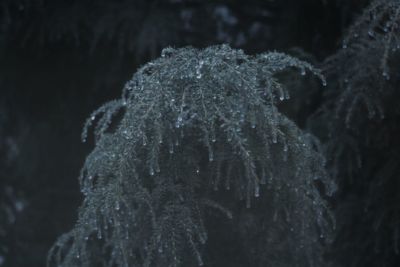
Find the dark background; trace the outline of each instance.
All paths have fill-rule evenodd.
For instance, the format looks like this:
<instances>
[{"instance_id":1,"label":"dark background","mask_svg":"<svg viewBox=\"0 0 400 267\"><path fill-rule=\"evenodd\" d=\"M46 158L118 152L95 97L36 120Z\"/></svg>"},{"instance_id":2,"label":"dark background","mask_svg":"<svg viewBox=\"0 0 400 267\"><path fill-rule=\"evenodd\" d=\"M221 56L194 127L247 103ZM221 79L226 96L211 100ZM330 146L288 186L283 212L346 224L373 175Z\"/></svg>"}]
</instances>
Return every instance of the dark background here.
<instances>
[{"instance_id":1,"label":"dark background","mask_svg":"<svg viewBox=\"0 0 400 267\"><path fill-rule=\"evenodd\" d=\"M57 237L72 228L77 218L77 209L82 200L77 178L85 157L94 145L90 142L82 144L80 140L81 129L87 116L102 103L118 97L124 84L139 66L160 55L161 49L167 46L178 47L189 45L199 48L214 44L227 43L250 54L274 50L289 52L298 47L310 56L317 65L339 48L344 30L365 5L367 1L357 0L338 1L320 0L249 0L245 1L125 0L112 1L68 0L0 0L0 211L0 266L44 266L47 252Z\"/></svg>"}]
</instances>

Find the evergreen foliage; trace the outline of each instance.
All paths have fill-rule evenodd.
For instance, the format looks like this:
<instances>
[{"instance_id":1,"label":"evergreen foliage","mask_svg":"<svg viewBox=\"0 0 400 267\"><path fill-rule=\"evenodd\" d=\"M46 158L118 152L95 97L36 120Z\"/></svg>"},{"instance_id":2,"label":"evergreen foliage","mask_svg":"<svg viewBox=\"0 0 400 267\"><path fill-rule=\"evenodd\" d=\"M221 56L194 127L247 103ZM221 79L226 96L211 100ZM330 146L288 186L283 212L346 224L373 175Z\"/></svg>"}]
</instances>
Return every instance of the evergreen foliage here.
<instances>
[{"instance_id":1,"label":"evergreen foliage","mask_svg":"<svg viewBox=\"0 0 400 267\"><path fill-rule=\"evenodd\" d=\"M392 1L373 1L347 31L340 51L326 60L325 67L330 75L337 75L337 81L340 89L338 92L342 95L338 98L339 103L336 108L336 112L338 116L344 114L347 127L350 127L355 112L359 111L360 106L366 106L369 119L375 116L383 118L384 114L382 104L378 102L387 95L386 83L382 80L390 80L391 75L390 66L390 59L395 56L399 46L400 29L398 24L400 17L400 4L398 0Z\"/></svg>"},{"instance_id":2,"label":"evergreen foliage","mask_svg":"<svg viewBox=\"0 0 400 267\"><path fill-rule=\"evenodd\" d=\"M400 2L396 0L392 1L374 0L362 13L349 28L345 36L340 50L323 63L329 81L333 81L326 90L322 107L309 122L314 133L323 140L325 154L328 160L328 170L339 186L337 205L335 211L338 224L336 239L332 249L332 255L339 266L396 266L398 261L399 223L400 208L398 204L398 167L400 163L397 138L393 133L399 130L400 113L396 100L399 95L398 89L399 77L398 73L400 22Z\"/></svg>"},{"instance_id":3,"label":"evergreen foliage","mask_svg":"<svg viewBox=\"0 0 400 267\"><path fill-rule=\"evenodd\" d=\"M213 1L183 0L51 0L2 0L0 7L0 267L44 266L46 253L58 234L72 229L57 240L48 254L47 266L214 266L218 267L269 266L287 267L298 266L388 267L400 265L399 142L400 124L399 89L399 28L400 0L314 1L285 0ZM109 99L117 98L91 113L85 124L81 138L95 147L87 157L79 178L83 201L78 214L74 212L80 200L76 176L87 152L86 147L77 145L82 121L90 109ZM120 97L115 92L131 74L129 70L152 59L156 59L139 68L123 89ZM277 49L289 54L271 52L249 56L229 46L242 49L251 54ZM170 48L187 46L204 47L219 43L229 43L200 50L189 47L178 49ZM307 62L319 65L320 71Z\"/></svg>"},{"instance_id":4,"label":"evergreen foliage","mask_svg":"<svg viewBox=\"0 0 400 267\"><path fill-rule=\"evenodd\" d=\"M326 83L320 71L305 62L278 52L265 53L255 56L247 56L240 50L235 50L225 45L198 50L193 48L163 49L161 57L141 67L123 89L121 98L107 103L94 112L87 120L82 136L85 142L90 127L94 124L95 148L87 158L80 176L81 189L85 197L75 228L60 237L49 253L48 266L191 266L202 265L213 266L213 253L206 247L214 245L207 242L209 230L207 226L221 214L231 220L232 229L244 243L253 244L256 239L259 246L250 245L246 249L251 259L251 266L323 266L322 251L325 242L330 242L333 221L321 192L332 195L336 188L324 170L324 161L318 141L309 134L302 131L276 108L277 103L289 98L289 91L276 79L276 74L288 69L297 68L302 73L310 72ZM244 214L259 222L259 228L250 229L245 226ZM243 211L238 205L245 205L248 211ZM255 231L262 236L254 236Z\"/></svg>"}]
</instances>

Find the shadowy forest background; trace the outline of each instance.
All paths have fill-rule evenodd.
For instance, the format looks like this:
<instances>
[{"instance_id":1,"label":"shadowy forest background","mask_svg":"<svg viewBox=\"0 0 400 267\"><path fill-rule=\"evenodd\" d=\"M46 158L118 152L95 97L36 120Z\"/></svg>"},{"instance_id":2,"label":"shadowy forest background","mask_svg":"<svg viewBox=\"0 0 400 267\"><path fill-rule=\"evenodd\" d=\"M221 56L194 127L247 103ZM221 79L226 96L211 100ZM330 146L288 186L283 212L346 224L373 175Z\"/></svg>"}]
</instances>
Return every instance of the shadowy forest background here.
<instances>
[{"instance_id":1,"label":"shadowy forest background","mask_svg":"<svg viewBox=\"0 0 400 267\"><path fill-rule=\"evenodd\" d=\"M139 67L160 56L164 47L178 48L188 46L203 48L218 44L227 44L250 55L276 50L302 59L321 69L327 80L327 86L323 86L310 75L294 75L284 72L280 77L280 82L292 90L290 100L280 102L277 108L303 130L316 136L321 142L321 150L327 161L325 168L339 189L330 197L325 197L336 223L332 242L323 243L325 266L399 266L400 216L400 138L400 112L398 103L400 75L397 49L399 48L400 1L334 0L253 0L243 1L151 0L116 1L96 0L1 0L0 5L0 267L33 266L45 266L48 251L59 236L73 228L78 218L78 208L83 200L78 177L86 157L93 148L94 139L82 144L80 137L84 123L91 112L107 101L121 97L121 89ZM240 259L241 252L227 250L215 266L250 266L247 258ZM268 247L259 247L251 253L263 253ZM216 230L209 230L211 243ZM227 259L237 256L235 265ZM255 209L262 211L262 207L256 205ZM259 246L250 242L247 246ZM242 226L252 228L251 224Z\"/></svg>"}]
</instances>

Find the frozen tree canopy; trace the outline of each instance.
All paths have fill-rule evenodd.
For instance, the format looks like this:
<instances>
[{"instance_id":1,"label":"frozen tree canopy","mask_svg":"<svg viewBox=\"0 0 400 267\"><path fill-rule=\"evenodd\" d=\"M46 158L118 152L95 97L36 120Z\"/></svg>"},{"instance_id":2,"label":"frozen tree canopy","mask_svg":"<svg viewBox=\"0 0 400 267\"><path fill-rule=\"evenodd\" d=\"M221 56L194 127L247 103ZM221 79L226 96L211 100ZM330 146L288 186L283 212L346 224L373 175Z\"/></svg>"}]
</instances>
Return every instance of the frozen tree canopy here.
<instances>
[{"instance_id":1,"label":"frozen tree canopy","mask_svg":"<svg viewBox=\"0 0 400 267\"><path fill-rule=\"evenodd\" d=\"M88 129L94 124L95 148L87 158L80 176L81 189L85 197L74 229L60 237L49 253L49 266L124 266L185 266L210 265L207 261L208 232L206 218L222 220L217 213L239 225L241 214L234 214L236 199L254 213L253 216L262 222L264 229L259 242L264 242L265 252L258 255L257 264L280 266L321 266L321 246L328 241L333 222L321 193L333 194L335 186L324 171L324 157L320 154L318 141L309 134L303 132L277 109L276 103L289 98L291 88L285 88L275 75L286 69L298 69L299 74L311 73L326 84L321 72L308 63L281 53L273 52L250 56L223 44L201 50L190 48L165 48L160 58L146 64L137 71L124 87L121 98L107 103L90 115L83 130L83 140L88 139ZM263 208L251 206L255 199L266 204ZM290 254L283 257L269 257L283 253ZM209 209L215 216L205 216ZM321 184L324 190L318 189L317 184Z\"/></svg>"},{"instance_id":2,"label":"frozen tree canopy","mask_svg":"<svg viewBox=\"0 0 400 267\"><path fill-rule=\"evenodd\" d=\"M40 266L55 267L197 267L400 267L400 104L400 0L251 0L246 1L150 0L2 0L0 4L0 267Z\"/></svg>"}]
</instances>

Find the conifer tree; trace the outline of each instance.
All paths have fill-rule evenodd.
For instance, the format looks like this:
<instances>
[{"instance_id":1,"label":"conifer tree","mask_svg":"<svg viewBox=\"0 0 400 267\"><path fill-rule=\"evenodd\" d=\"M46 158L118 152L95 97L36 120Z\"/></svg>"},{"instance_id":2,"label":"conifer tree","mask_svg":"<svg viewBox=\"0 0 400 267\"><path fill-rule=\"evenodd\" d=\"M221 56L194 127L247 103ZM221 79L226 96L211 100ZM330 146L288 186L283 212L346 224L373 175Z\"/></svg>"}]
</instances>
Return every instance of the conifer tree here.
<instances>
[{"instance_id":1,"label":"conifer tree","mask_svg":"<svg viewBox=\"0 0 400 267\"><path fill-rule=\"evenodd\" d=\"M192 48L164 49L161 57L141 67L123 89L121 98L107 103L91 114L85 125L82 136L83 140L88 139L88 129L94 125L95 148L86 159L79 178L84 199L76 226L57 240L48 255L48 266L202 266L220 266L217 262L230 262L226 257L230 244L221 247L210 242L213 234L229 230L229 237L243 245L244 250L239 253L248 261L235 266L323 266L323 246L330 241L333 221L323 195L331 196L336 188L324 169L324 161L318 139L300 129L277 109L276 103L288 99L290 90L283 86L275 75L285 70L300 69L299 73L310 72L326 84L319 70L305 62L278 52L265 53L255 56L249 56L226 45L220 45L200 50Z\"/></svg>"},{"instance_id":2,"label":"conifer tree","mask_svg":"<svg viewBox=\"0 0 400 267\"><path fill-rule=\"evenodd\" d=\"M400 211L398 191L398 177L400 162L400 156L398 152L398 138L394 133L399 131L400 114L397 102L399 95L398 87L399 79L398 71L399 67L400 29L400 2L396 0L385 1L377 0L371 2L349 28L343 39L342 48L324 62L324 66L330 86L326 90L321 109L309 121L314 133L321 138L328 162L328 170L339 186L337 197L337 206L335 211L338 225L332 256L340 266L397 266L399 259L399 221Z\"/></svg>"}]
</instances>

